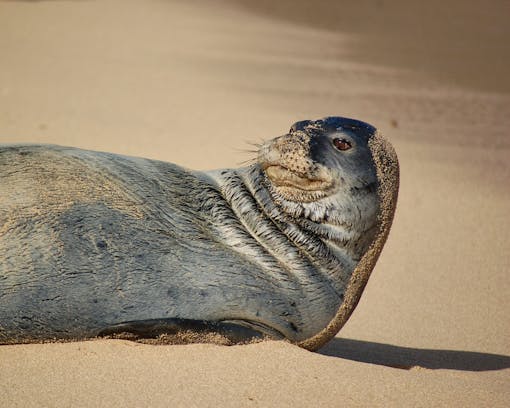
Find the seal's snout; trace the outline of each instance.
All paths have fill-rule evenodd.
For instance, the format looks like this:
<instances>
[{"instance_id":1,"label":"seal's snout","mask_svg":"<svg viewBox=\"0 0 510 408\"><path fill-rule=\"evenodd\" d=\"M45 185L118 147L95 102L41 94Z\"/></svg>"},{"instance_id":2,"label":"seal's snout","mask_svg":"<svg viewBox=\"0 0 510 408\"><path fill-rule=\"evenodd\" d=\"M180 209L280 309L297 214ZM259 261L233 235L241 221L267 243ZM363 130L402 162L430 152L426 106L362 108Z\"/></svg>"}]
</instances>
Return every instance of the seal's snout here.
<instances>
[{"instance_id":1,"label":"seal's snout","mask_svg":"<svg viewBox=\"0 0 510 408\"><path fill-rule=\"evenodd\" d=\"M264 171L267 167L278 165L304 177L314 171L314 164L310 157L310 137L304 133L301 132L297 133L291 133L278 137L263 144L259 152L259 162Z\"/></svg>"},{"instance_id":2,"label":"seal's snout","mask_svg":"<svg viewBox=\"0 0 510 408\"><path fill-rule=\"evenodd\" d=\"M330 172L323 166L312 159L310 152L310 135L302 131L291 129L290 133L271 140L262 145L258 157L259 164L278 193L288 200L299 201L312 201L325 195L331 188L333 184L333 178Z\"/></svg>"}]
</instances>

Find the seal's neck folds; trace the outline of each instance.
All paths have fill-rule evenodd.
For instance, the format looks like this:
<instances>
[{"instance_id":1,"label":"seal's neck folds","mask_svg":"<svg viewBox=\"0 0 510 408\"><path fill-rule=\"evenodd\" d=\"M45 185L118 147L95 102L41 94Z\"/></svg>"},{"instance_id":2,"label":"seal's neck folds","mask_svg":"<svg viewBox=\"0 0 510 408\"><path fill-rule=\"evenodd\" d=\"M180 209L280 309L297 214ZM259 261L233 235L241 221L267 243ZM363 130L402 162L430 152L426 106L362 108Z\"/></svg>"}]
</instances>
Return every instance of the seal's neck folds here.
<instances>
[{"instance_id":1,"label":"seal's neck folds","mask_svg":"<svg viewBox=\"0 0 510 408\"><path fill-rule=\"evenodd\" d=\"M222 170L209 173L216 182L222 194L229 203L236 217L250 236L249 239L255 239L276 260L275 264L288 269L288 274L297 279L307 281L320 275L323 281L328 282L334 296L341 301L353 270L373 239L376 229L376 218L377 208L371 200L372 195L367 191L359 190L353 195L347 193L345 199L339 201L337 195L310 202L294 202L284 199L271 189L271 186L258 164L246 168ZM247 246L238 246L239 252L248 251L250 243L246 242ZM234 232L222 231L227 235Z\"/></svg>"}]
</instances>

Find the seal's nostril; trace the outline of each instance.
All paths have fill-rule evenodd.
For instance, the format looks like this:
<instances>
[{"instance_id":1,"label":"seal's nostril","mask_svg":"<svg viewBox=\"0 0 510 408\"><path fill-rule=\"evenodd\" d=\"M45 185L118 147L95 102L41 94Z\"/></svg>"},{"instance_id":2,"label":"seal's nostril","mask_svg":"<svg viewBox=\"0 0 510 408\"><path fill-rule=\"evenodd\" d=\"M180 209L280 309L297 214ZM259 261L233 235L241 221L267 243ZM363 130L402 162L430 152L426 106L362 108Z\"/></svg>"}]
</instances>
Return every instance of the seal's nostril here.
<instances>
[{"instance_id":1,"label":"seal's nostril","mask_svg":"<svg viewBox=\"0 0 510 408\"><path fill-rule=\"evenodd\" d=\"M294 131L304 130L306 126L310 124L312 122L309 120L303 120L305 121L300 121L293 124L290 129L289 133L296 132Z\"/></svg>"}]
</instances>

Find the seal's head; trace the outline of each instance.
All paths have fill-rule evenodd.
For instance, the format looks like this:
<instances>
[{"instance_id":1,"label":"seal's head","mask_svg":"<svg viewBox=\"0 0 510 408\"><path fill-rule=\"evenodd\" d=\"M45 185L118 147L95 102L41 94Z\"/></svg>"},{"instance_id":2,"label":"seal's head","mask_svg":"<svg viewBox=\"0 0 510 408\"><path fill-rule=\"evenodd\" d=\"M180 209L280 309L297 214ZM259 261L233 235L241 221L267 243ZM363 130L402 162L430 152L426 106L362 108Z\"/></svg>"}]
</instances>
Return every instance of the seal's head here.
<instances>
[{"instance_id":1,"label":"seal's head","mask_svg":"<svg viewBox=\"0 0 510 408\"><path fill-rule=\"evenodd\" d=\"M363 238L363 245L355 239L349 240L357 249L356 259L360 257L374 236L366 231L375 231L376 220L380 202L378 191L378 172L371 145L378 136L376 129L371 125L357 120L339 117L327 117L319 120L298 122L293 125L288 133L265 143L261 148L259 154L259 164L265 175L274 202L286 213L303 222L312 221L314 233L326 234L330 237L345 240L347 230L350 237ZM342 232L339 232L338 226L342 226Z\"/></svg>"},{"instance_id":2,"label":"seal's head","mask_svg":"<svg viewBox=\"0 0 510 408\"><path fill-rule=\"evenodd\" d=\"M290 129L289 133L265 143L259 151L259 163L270 181L275 193L285 200L304 203L314 201L343 192L374 187L377 180L376 168L372 159L369 144L370 138L376 134L376 130L373 126L357 120L339 117L329 117L313 121L308 120L295 123Z\"/></svg>"}]
</instances>

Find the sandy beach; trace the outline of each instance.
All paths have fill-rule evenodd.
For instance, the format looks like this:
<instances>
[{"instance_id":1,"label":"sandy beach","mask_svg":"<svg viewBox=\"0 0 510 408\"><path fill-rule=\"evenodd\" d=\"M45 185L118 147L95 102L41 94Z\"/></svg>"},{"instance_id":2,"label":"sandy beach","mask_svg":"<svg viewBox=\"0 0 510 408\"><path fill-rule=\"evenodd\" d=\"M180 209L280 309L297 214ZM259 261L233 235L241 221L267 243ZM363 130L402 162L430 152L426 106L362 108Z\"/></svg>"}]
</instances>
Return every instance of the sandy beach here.
<instances>
[{"instance_id":1,"label":"sandy beach","mask_svg":"<svg viewBox=\"0 0 510 408\"><path fill-rule=\"evenodd\" d=\"M222 2L159 0L144 1L0 1L0 143L27 142L58 144L164 160L197 169L235 167L250 158L248 143L283 135L294 121L338 115L360 119L376 125L397 149L401 168L401 186L396 216L390 236L356 311L334 340L314 354L281 341L229 347L213 345L155 346L117 340L27 345L0 346L0 407L31 407L306 406L505 407L510 405L510 90L509 5L507 1L417 2L365 0L354 5L322 0L312 6L306 2Z\"/></svg>"}]
</instances>

